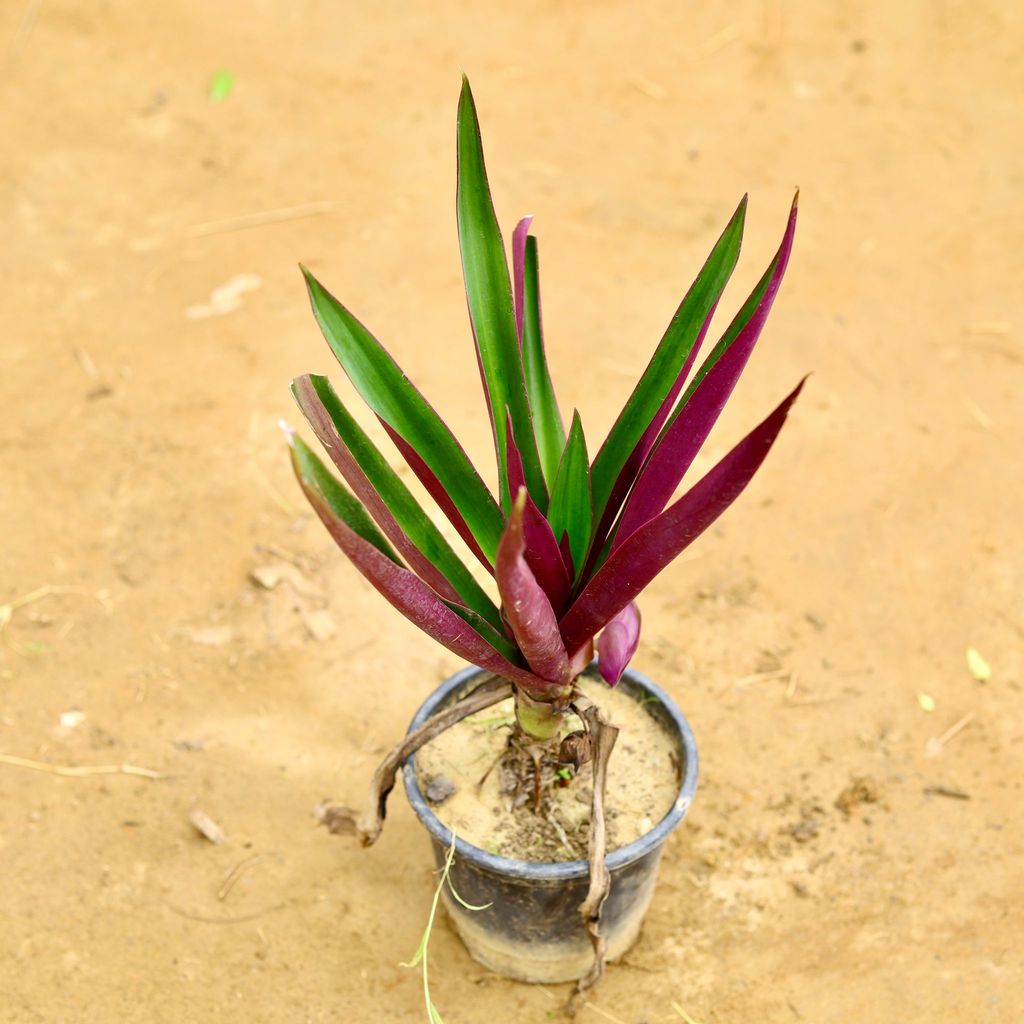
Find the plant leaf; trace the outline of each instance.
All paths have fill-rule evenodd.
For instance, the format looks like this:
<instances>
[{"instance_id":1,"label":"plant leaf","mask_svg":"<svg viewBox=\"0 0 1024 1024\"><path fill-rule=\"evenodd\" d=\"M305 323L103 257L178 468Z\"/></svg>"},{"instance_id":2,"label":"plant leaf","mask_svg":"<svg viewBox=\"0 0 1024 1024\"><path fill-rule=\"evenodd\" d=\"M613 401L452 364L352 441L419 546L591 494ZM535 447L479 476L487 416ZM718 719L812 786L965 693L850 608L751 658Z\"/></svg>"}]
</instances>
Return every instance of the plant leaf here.
<instances>
[{"instance_id":1,"label":"plant leaf","mask_svg":"<svg viewBox=\"0 0 1024 1024\"><path fill-rule=\"evenodd\" d=\"M478 543L466 521L442 483L414 448L406 441L388 424L378 416L382 425L403 458L473 553L489 572L493 573L492 559L488 558Z\"/></svg>"},{"instance_id":2,"label":"plant leaf","mask_svg":"<svg viewBox=\"0 0 1024 1024\"><path fill-rule=\"evenodd\" d=\"M628 457L613 485L599 522L594 531L592 545L584 575L590 577L600 557L607 554L605 543L627 496L669 416L690 371L709 328L716 308L717 302L706 317L695 341L667 395L642 436Z\"/></svg>"},{"instance_id":3,"label":"plant leaf","mask_svg":"<svg viewBox=\"0 0 1024 1024\"><path fill-rule=\"evenodd\" d=\"M314 488L334 517L345 524L347 528L363 541L373 546L382 555L399 565L398 556L360 503L327 469L308 445L295 435L290 440L293 464L300 481L305 480Z\"/></svg>"},{"instance_id":4,"label":"plant leaf","mask_svg":"<svg viewBox=\"0 0 1024 1024\"><path fill-rule=\"evenodd\" d=\"M499 611L389 464L342 403L325 376L305 374L293 382L292 391L298 405L331 458L356 495L410 567L444 599L466 605L499 631L503 628Z\"/></svg>"},{"instance_id":5,"label":"plant leaf","mask_svg":"<svg viewBox=\"0 0 1024 1024\"><path fill-rule=\"evenodd\" d=\"M741 441L697 483L670 507L639 529L612 554L587 585L561 621L560 626L570 657L632 600L683 550L722 514L743 490L764 460L804 384L803 379L790 395L760 424Z\"/></svg>"},{"instance_id":6,"label":"plant leaf","mask_svg":"<svg viewBox=\"0 0 1024 1024\"><path fill-rule=\"evenodd\" d=\"M514 304L517 336L521 350L523 341L524 301L524 290L525 286L524 275L525 252L528 232L533 218L531 214L519 220L514 230L512 243Z\"/></svg>"},{"instance_id":7,"label":"plant leaf","mask_svg":"<svg viewBox=\"0 0 1024 1024\"><path fill-rule=\"evenodd\" d=\"M557 615L564 611L570 594L572 583L559 547L548 521L540 512L527 491L523 515L523 529L526 548L525 557L528 565L552 604ZM508 418L506 447L510 488L517 494L525 485L521 461L510 418Z\"/></svg>"},{"instance_id":8,"label":"plant leaf","mask_svg":"<svg viewBox=\"0 0 1024 1024\"><path fill-rule=\"evenodd\" d=\"M447 606L429 586L349 525L338 512L324 487L316 464L328 479L333 479L316 457L297 437L292 440L292 461L299 483L311 504L337 544L368 581L404 616L452 652L474 664L511 680L539 699L549 699L563 689L514 664L498 652L458 614Z\"/></svg>"},{"instance_id":9,"label":"plant leaf","mask_svg":"<svg viewBox=\"0 0 1024 1024\"><path fill-rule=\"evenodd\" d=\"M533 433L520 353L507 260L488 185L477 115L468 80L464 77L458 112L457 135L458 169L457 194L457 218L467 298L479 363L492 419L499 474L499 490L502 508L508 509L510 499L506 474L505 425L506 410L510 410L530 492L541 509L546 508L547 494Z\"/></svg>"},{"instance_id":10,"label":"plant leaf","mask_svg":"<svg viewBox=\"0 0 1024 1024\"><path fill-rule=\"evenodd\" d=\"M662 511L708 436L732 392L762 331L776 296L791 253L796 221L797 207L795 199L779 250L753 293L760 298L753 306L749 301L726 333L733 340L710 365L670 419L629 495L612 546L613 552L637 529Z\"/></svg>"},{"instance_id":11,"label":"plant leaf","mask_svg":"<svg viewBox=\"0 0 1024 1024\"><path fill-rule=\"evenodd\" d=\"M523 514L528 491L522 486L516 497L499 547L495 567L495 574L505 616L521 651L534 673L554 682L566 683L571 680L569 661L559 630L557 617L550 602L524 559L525 543L523 528Z\"/></svg>"},{"instance_id":12,"label":"plant leaf","mask_svg":"<svg viewBox=\"0 0 1024 1024\"><path fill-rule=\"evenodd\" d=\"M548 517L554 537L561 539L566 533L573 566L583 567L590 542L593 514L590 472L585 440L578 411L574 411L568 438L559 465L553 486Z\"/></svg>"},{"instance_id":13,"label":"plant leaf","mask_svg":"<svg viewBox=\"0 0 1024 1024\"><path fill-rule=\"evenodd\" d=\"M603 629L597 642L598 656L598 667L601 675L610 686L614 686L619 682L624 671L636 651L639 641L641 622L640 614L635 602L630 602Z\"/></svg>"},{"instance_id":14,"label":"plant leaf","mask_svg":"<svg viewBox=\"0 0 1024 1024\"><path fill-rule=\"evenodd\" d=\"M471 609L460 603L444 600L445 605L468 624L492 647L513 664L520 664L523 659L518 648L509 638L505 631L504 624L499 631L486 619Z\"/></svg>"},{"instance_id":15,"label":"plant leaf","mask_svg":"<svg viewBox=\"0 0 1024 1024\"><path fill-rule=\"evenodd\" d=\"M631 454L664 404L692 350L703 327L719 298L737 262L742 236L747 200L745 195L709 256L696 280L683 299L646 369L595 458L592 473L595 515L599 522L604 521L604 514L614 486Z\"/></svg>"},{"instance_id":16,"label":"plant leaf","mask_svg":"<svg viewBox=\"0 0 1024 1024\"><path fill-rule=\"evenodd\" d=\"M549 487L552 487L566 439L565 429L555 395L546 357L542 328L537 241L533 235L525 238L523 303L524 313L521 335L523 366L527 392L533 417L533 426L545 479Z\"/></svg>"},{"instance_id":17,"label":"plant leaf","mask_svg":"<svg viewBox=\"0 0 1024 1024\"><path fill-rule=\"evenodd\" d=\"M303 267L314 314L328 343L359 393L384 424L418 456L418 466L412 467L422 481L426 469L436 483L434 490L423 480L436 500L438 490L444 492L448 503L441 507L447 512L454 507L462 525L473 538L486 565L493 561L504 523L500 509L452 433L387 352L362 324Z\"/></svg>"},{"instance_id":18,"label":"plant leaf","mask_svg":"<svg viewBox=\"0 0 1024 1024\"><path fill-rule=\"evenodd\" d=\"M712 368L737 339L744 329L757 314L770 288L774 288L768 303L769 309L783 275L775 273L781 261L783 272L789 258L796 221L799 195L798 190L793 201L785 235L779 251L719 341L705 359L688 386L680 404L685 404Z\"/></svg>"}]
</instances>

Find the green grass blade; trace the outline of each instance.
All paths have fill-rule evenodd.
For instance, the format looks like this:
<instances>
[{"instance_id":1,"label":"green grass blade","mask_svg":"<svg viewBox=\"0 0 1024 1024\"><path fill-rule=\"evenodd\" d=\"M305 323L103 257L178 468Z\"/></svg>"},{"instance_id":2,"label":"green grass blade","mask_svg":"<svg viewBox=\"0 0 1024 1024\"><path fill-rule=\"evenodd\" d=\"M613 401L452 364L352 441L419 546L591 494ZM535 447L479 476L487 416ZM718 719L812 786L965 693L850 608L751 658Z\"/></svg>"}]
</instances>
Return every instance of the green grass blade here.
<instances>
[{"instance_id":1,"label":"green grass blade","mask_svg":"<svg viewBox=\"0 0 1024 1024\"><path fill-rule=\"evenodd\" d=\"M564 426L555 395L546 358L542 329L537 242L535 236L527 236L524 263L524 309L522 357L526 387L533 415L533 424L543 471L549 487L553 484L566 439Z\"/></svg>"},{"instance_id":2,"label":"green grass blade","mask_svg":"<svg viewBox=\"0 0 1024 1024\"><path fill-rule=\"evenodd\" d=\"M559 541L567 533L574 567L578 575L584 565L589 545L593 521L593 506L590 473L586 444L578 411L574 413L569 434L553 485L548 518L555 536Z\"/></svg>"},{"instance_id":3,"label":"green grass blade","mask_svg":"<svg viewBox=\"0 0 1024 1024\"><path fill-rule=\"evenodd\" d=\"M594 462L592 474L594 509L599 520L622 468L662 404L682 368L706 318L718 300L736 264L739 254L747 202L744 198L709 256L698 277L685 296L643 375L612 428Z\"/></svg>"},{"instance_id":4,"label":"green grass blade","mask_svg":"<svg viewBox=\"0 0 1024 1024\"><path fill-rule=\"evenodd\" d=\"M501 510L450 430L387 352L364 326L303 267L305 277L314 314L327 341L355 387L371 409L417 452L456 507L485 555L492 561L504 527Z\"/></svg>"},{"instance_id":5,"label":"green grass blade","mask_svg":"<svg viewBox=\"0 0 1024 1024\"><path fill-rule=\"evenodd\" d=\"M339 438L371 488L367 497L378 496L398 528L416 550L410 550L410 558L419 551L447 580L463 603L500 632L503 626L498 608L467 568L394 470L342 403L327 377L311 374L292 383L292 391L311 424L317 429L315 399L329 418L337 434L333 445L337 448ZM320 436L321 440L330 451L330 436ZM402 538L398 536L394 543L399 544Z\"/></svg>"},{"instance_id":6,"label":"green grass blade","mask_svg":"<svg viewBox=\"0 0 1024 1024\"><path fill-rule=\"evenodd\" d=\"M511 284L505 252L488 185L477 114L468 82L464 77L458 112L457 133L458 172L457 195L457 219L467 300L492 421L497 458L501 504L507 513L510 503L506 461L506 415L510 413L523 460L525 476L531 496L542 511L547 508L547 491L535 442L515 322Z\"/></svg>"}]
</instances>

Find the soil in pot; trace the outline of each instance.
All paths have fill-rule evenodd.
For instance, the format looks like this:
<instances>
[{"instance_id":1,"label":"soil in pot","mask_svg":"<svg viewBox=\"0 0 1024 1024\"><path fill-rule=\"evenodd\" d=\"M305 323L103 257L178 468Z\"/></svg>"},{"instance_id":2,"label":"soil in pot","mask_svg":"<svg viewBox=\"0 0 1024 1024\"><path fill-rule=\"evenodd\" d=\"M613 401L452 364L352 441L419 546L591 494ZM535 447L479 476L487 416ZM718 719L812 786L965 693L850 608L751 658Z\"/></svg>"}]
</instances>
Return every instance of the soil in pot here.
<instances>
[{"instance_id":1,"label":"soil in pot","mask_svg":"<svg viewBox=\"0 0 1024 1024\"><path fill-rule=\"evenodd\" d=\"M418 783L438 818L464 840L477 848L508 858L538 862L570 861L586 857L592 791L590 765L583 766L575 779L556 778L549 769L543 780L539 814L531 771L510 766L504 757L514 721L511 699L446 731L416 754ZM593 680L581 678L578 685L621 731L609 764L606 798L609 852L636 840L651 830L670 810L679 792L680 772L676 743L633 697ZM564 726L565 734L581 727L580 721L571 715Z\"/></svg>"}]
</instances>

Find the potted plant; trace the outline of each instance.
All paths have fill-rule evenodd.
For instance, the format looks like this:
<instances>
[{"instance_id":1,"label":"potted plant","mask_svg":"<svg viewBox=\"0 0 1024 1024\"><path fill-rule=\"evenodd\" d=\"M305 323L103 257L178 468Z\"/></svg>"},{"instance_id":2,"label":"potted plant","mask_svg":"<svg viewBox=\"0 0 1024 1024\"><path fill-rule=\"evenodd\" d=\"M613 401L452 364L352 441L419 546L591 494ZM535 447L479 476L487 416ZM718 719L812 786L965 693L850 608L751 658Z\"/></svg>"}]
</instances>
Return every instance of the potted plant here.
<instances>
[{"instance_id":1,"label":"potted plant","mask_svg":"<svg viewBox=\"0 0 1024 1024\"><path fill-rule=\"evenodd\" d=\"M293 469L308 499L338 545L370 583L408 619L472 665L435 690L373 779L369 811L361 820L344 808L327 808L322 816L333 831L355 831L368 846L380 834L388 795L403 764L409 799L432 835L439 864L453 850L452 879L463 898L488 907L473 913L451 898L447 904L472 954L493 968L535 981L579 977L581 990L599 980L606 957L621 955L638 934L662 844L685 812L696 786L696 748L686 721L668 696L627 666L639 642L641 619L634 600L647 584L724 511L745 487L770 450L804 382L679 499L672 497L721 412L762 330L789 260L798 208L795 198L779 251L725 332L699 365L696 360L716 306L738 258L746 208L744 197L675 314L643 375L593 460L577 412L565 430L546 362L541 323L536 240L525 217L513 231L511 275L488 187L476 109L464 80L457 121L457 219L469 311L497 458L497 495L492 494L447 426L368 330L303 267L314 315L339 362L410 468L495 586L492 591L473 574L338 397L326 377L307 374L292 382L294 398L348 487L289 429ZM452 779L419 773L413 756L428 740L444 738L457 758L475 734L486 733L498 754L477 784L461 786L469 799L485 800L484 780L493 780L491 820L533 819L558 837L558 854L511 855L488 840L456 839L444 821ZM640 710L638 723L668 744L656 770L668 776L669 805L608 848L608 826L618 824L604 801L619 717L603 700L622 679L617 698ZM587 800L572 839L549 810L576 788ZM612 778L650 773L643 741L612 762ZM511 706L497 734L471 717L503 701Z\"/></svg>"}]
</instances>

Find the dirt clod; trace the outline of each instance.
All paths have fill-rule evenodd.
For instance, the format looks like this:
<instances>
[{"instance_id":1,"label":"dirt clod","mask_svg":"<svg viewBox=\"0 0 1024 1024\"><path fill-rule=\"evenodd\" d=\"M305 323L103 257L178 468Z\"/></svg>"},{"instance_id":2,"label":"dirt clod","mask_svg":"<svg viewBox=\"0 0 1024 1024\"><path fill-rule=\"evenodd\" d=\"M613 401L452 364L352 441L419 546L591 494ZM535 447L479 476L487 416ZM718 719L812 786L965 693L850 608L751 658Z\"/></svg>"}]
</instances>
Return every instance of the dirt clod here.
<instances>
[{"instance_id":1,"label":"dirt clod","mask_svg":"<svg viewBox=\"0 0 1024 1024\"><path fill-rule=\"evenodd\" d=\"M849 785L840 793L835 802L835 807L848 817L860 804L875 804L881 799L881 789L875 780L867 776L861 776L853 779Z\"/></svg>"},{"instance_id":2,"label":"dirt clod","mask_svg":"<svg viewBox=\"0 0 1024 1024\"><path fill-rule=\"evenodd\" d=\"M424 792L428 801L435 805L440 805L450 798L456 791L456 785L445 775L435 775L425 782Z\"/></svg>"}]
</instances>

